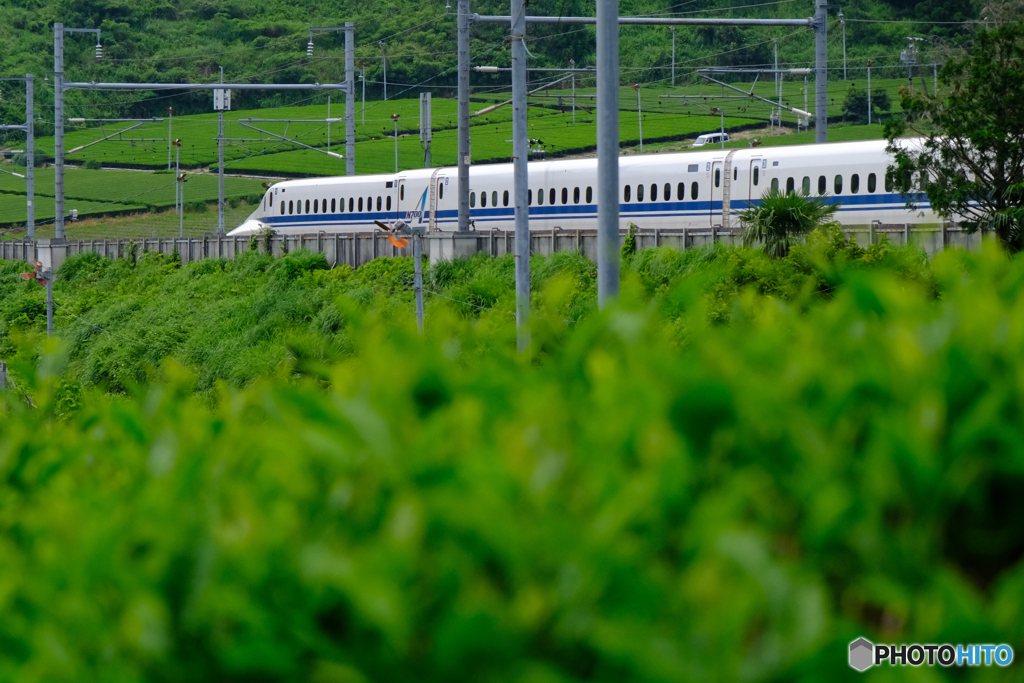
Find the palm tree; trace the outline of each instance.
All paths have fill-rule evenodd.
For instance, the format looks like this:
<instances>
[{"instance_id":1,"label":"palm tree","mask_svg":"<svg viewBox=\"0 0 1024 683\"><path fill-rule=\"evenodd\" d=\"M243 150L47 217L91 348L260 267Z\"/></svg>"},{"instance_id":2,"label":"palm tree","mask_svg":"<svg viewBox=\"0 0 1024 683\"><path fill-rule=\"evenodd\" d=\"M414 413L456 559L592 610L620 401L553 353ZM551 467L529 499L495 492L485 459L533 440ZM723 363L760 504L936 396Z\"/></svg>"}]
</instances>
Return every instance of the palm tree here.
<instances>
[{"instance_id":1,"label":"palm tree","mask_svg":"<svg viewBox=\"0 0 1024 683\"><path fill-rule=\"evenodd\" d=\"M805 194L769 189L762 197L759 205L737 212L742 226L741 236L744 246L749 247L759 241L763 243L765 253L774 258L785 257L800 238L820 226L832 221L840 205L829 205L823 197L811 197Z\"/></svg>"}]
</instances>

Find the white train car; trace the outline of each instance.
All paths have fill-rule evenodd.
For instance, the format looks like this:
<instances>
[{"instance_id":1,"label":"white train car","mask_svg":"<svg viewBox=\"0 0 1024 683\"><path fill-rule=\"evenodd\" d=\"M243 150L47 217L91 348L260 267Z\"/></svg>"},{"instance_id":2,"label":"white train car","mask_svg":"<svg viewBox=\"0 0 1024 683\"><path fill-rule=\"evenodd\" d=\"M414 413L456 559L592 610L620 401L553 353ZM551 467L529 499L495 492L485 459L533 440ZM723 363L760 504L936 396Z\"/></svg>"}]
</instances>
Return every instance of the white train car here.
<instances>
[{"instance_id":1,"label":"white train car","mask_svg":"<svg viewBox=\"0 0 1024 683\"><path fill-rule=\"evenodd\" d=\"M824 196L828 202L841 205L837 217L842 224L938 222L925 200L919 203L916 211L907 211L905 202L886 180L886 169L891 160L884 140L723 150L706 149L682 153L620 157L620 222L623 229L631 222L644 229L728 226L736 220L731 212L747 207L771 187ZM283 181L269 189L257 210L231 235L246 235L268 227L281 234L353 232L374 230L374 221L405 220L428 225L430 231L457 230L458 209L457 168L448 167L386 174ZM597 159L533 162L529 164L529 209L531 230L591 228L596 224ZM470 169L470 219L477 230L514 228L513 171L512 164L478 165Z\"/></svg>"}]
</instances>

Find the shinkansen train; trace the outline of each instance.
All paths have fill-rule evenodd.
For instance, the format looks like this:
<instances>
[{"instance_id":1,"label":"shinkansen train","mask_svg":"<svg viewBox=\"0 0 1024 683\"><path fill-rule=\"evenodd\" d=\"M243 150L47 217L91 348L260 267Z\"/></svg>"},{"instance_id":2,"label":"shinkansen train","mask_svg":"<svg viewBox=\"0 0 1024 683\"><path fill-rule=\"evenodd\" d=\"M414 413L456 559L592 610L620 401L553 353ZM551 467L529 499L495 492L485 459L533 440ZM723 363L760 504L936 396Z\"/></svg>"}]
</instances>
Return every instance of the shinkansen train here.
<instances>
[{"instance_id":1,"label":"shinkansen train","mask_svg":"<svg viewBox=\"0 0 1024 683\"><path fill-rule=\"evenodd\" d=\"M643 229L728 226L736 220L733 212L756 203L769 187L821 196L840 207L836 217L843 224L890 223L932 223L938 220L924 200L911 212L887 179L886 169L891 160L884 140L723 150L703 150L680 153L620 157L619 194L621 228L633 222ZM429 232L457 230L458 213L457 168L447 167L386 174L282 181L269 188L257 210L231 235L246 235L268 227L281 234L353 232L374 230L374 221L402 220L428 226ZM597 159L530 162L528 199L531 229L594 227L597 215ZM514 229L513 164L475 165L470 169L470 219L477 230Z\"/></svg>"}]
</instances>

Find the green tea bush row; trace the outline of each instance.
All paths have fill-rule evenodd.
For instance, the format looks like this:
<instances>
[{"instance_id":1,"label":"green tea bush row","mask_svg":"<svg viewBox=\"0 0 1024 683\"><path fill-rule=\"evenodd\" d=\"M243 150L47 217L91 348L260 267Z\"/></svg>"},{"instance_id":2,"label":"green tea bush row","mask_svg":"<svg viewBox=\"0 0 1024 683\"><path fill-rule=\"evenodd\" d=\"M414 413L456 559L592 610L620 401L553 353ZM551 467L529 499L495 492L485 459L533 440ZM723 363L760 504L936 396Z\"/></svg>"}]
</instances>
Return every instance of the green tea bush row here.
<instances>
[{"instance_id":1,"label":"green tea bush row","mask_svg":"<svg viewBox=\"0 0 1024 683\"><path fill-rule=\"evenodd\" d=\"M536 289L530 354L515 353L515 324L499 294L493 310L465 310L440 298L430 309L424 338L418 335L401 287L381 284L402 262L381 260L353 272L255 255L230 263L211 261L180 269L155 257L128 276L121 265L80 260L61 274L85 292L92 282L95 312L113 290L182 297L164 316L183 315L202 296L223 296L220 318L239 336L267 334L268 318L283 326L302 319L277 374L237 388L218 380L208 394L196 394L204 374L164 360L150 383L127 383L122 397L65 386L83 338L11 361L20 385L3 397L0 430L0 680L295 681L852 681L847 644L861 635L877 642L1001 643L1024 648L1024 431L1024 262L992 250L944 253L927 267L927 284L855 256L803 284L743 251L716 249L703 252L639 252L629 264L619 305L575 320L565 317L582 279L571 259ZM498 259L479 270L455 263L431 273L430 286L480 293L511 266ZM878 680L1014 680L1017 662L1009 669L888 669L870 672ZM259 276L268 293L244 326L235 324L231 287L244 288ZM108 325L144 306L142 296L102 308ZM147 341L187 346L194 335L165 328ZM321 307L309 297L336 280L350 285ZM344 331L345 353L325 348L338 329Z\"/></svg>"}]
</instances>

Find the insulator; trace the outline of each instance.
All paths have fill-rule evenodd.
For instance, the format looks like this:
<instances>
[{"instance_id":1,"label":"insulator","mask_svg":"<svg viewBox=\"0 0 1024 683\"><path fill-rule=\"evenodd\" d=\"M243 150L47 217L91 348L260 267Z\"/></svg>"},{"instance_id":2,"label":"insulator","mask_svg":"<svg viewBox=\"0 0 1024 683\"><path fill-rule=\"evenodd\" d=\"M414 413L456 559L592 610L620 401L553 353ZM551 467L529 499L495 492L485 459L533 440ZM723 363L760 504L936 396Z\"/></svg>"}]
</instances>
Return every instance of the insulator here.
<instances>
[{"instance_id":1,"label":"insulator","mask_svg":"<svg viewBox=\"0 0 1024 683\"><path fill-rule=\"evenodd\" d=\"M102 59L102 46L99 44L97 44L95 50L95 57L98 61Z\"/></svg>"},{"instance_id":2,"label":"insulator","mask_svg":"<svg viewBox=\"0 0 1024 683\"><path fill-rule=\"evenodd\" d=\"M311 39L307 46L307 56L312 57L313 53L314 45Z\"/></svg>"}]
</instances>

